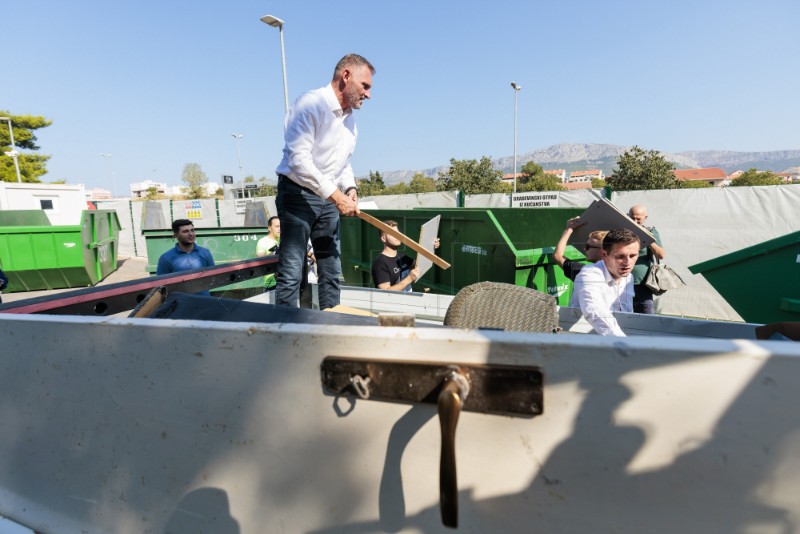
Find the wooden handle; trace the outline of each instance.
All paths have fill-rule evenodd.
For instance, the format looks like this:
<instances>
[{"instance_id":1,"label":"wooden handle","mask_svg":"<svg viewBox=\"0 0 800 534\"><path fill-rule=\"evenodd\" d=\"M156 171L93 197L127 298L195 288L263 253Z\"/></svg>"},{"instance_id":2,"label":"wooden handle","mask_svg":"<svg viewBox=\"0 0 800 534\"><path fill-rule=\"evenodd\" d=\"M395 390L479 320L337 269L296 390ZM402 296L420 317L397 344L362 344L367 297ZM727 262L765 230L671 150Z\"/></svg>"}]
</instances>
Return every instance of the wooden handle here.
<instances>
[{"instance_id":1,"label":"wooden handle","mask_svg":"<svg viewBox=\"0 0 800 534\"><path fill-rule=\"evenodd\" d=\"M447 269L451 267L449 263L400 232L397 229L387 225L376 218L362 211L358 213L358 217L387 234L396 238L416 252L432 261L436 265L443 269Z\"/></svg>"}]
</instances>

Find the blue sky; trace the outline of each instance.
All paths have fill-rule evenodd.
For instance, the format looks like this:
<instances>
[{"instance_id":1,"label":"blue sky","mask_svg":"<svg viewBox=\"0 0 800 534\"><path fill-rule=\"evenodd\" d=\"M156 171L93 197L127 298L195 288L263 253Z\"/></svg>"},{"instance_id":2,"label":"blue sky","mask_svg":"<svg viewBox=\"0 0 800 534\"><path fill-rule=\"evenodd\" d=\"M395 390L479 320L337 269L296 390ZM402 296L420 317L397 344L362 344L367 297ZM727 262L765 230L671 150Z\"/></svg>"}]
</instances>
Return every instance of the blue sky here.
<instances>
[{"instance_id":1,"label":"blue sky","mask_svg":"<svg viewBox=\"0 0 800 534\"><path fill-rule=\"evenodd\" d=\"M44 181L61 180L111 189L113 175L119 194L132 182L149 179L178 186L185 163L198 163L213 182L225 173L240 177L233 133L245 135L240 144L243 175L272 177L282 151L283 89L279 32L258 20L269 13L285 20L284 34L290 102L303 92L328 83L336 61L347 52L359 52L376 65L372 97L356 115L361 135L352 164L358 177L371 171L416 170L447 164L450 160L510 156L513 152L513 80L523 87L518 99L518 153L522 153L564 142L636 145L663 151L714 150L754 151L800 149L800 72L798 68L800 4L797 0L648 2L432 1L345 3L312 0L197 2L185 0L98 1L29 0L3 3L0 45L4 51L0 109L48 117L54 124L38 133L41 152L52 155Z\"/></svg>"}]
</instances>

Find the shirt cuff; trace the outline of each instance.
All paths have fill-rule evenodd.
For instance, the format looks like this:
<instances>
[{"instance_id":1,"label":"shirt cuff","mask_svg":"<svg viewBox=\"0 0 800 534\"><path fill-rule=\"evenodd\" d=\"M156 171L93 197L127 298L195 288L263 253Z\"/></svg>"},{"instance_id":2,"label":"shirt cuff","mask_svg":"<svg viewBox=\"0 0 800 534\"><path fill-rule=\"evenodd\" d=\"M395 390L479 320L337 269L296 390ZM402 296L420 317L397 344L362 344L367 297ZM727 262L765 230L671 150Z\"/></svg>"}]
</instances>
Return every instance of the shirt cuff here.
<instances>
[{"instance_id":1,"label":"shirt cuff","mask_svg":"<svg viewBox=\"0 0 800 534\"><path fill-rule=\"evenodd\" d=\"M319 188L316 192L319 196L326 199L332 195L337 189L335 185L331 183L321 184Z\"/></svg>"}]
</instances>

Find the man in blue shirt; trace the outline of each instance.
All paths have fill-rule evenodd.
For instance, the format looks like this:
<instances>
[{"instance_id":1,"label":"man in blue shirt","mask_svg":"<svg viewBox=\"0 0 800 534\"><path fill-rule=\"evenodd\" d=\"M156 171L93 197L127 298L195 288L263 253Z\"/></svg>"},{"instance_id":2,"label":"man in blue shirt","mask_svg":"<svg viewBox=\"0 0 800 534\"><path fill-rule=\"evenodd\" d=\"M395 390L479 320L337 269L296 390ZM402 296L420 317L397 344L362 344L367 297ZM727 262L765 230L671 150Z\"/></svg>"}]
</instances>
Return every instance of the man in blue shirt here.
<instances>
[{"instance_id":1,"label":"man in blue shirt","mask_svg":"<svg viewBox=\"0 0 800 534\"><path fill-rule=\"evenodd\" d=\"M196 235L192 221L185 219L179 219L172 222L173 236L177 241L175 247L161 255L158 262L156 274L160 275L215 266L214 260L209 250L205 248L195 244Z\"/></svg>"}]
</instances>

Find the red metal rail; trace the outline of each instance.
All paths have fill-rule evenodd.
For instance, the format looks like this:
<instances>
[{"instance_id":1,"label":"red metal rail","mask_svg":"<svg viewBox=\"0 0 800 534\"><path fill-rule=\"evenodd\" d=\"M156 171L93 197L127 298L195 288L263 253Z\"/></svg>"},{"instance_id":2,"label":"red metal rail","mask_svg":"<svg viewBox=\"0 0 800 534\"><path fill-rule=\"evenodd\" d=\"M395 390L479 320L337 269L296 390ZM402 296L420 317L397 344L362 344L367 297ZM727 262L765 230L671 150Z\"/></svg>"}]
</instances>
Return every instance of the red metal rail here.
<instances>
[{"instance_id":1,"label":"red metal rail","mask_svg":"<svg viewBox=\"0 0 800 534\"><path fill-rule=\"evenodd\" d=\"M230 284L246 281L276 272L278 259L275 255L261 258L253 259L219 265L211 268L152 277L44 296L0 305L0 313L106 316L135 308L154 287L167 287L170 292L181 292L194 293Z\"/></svg>"}]
</instances>

